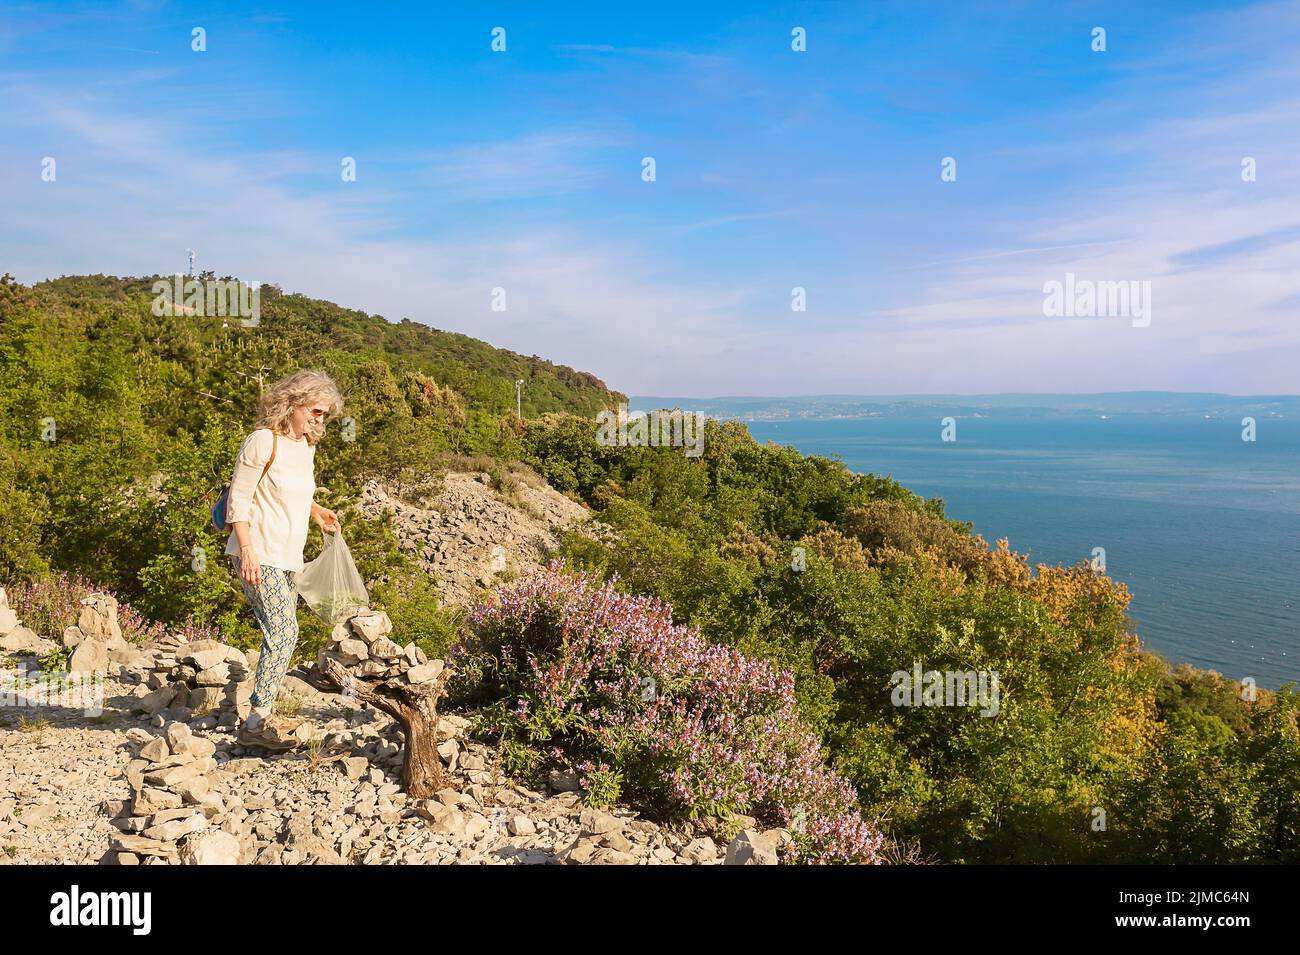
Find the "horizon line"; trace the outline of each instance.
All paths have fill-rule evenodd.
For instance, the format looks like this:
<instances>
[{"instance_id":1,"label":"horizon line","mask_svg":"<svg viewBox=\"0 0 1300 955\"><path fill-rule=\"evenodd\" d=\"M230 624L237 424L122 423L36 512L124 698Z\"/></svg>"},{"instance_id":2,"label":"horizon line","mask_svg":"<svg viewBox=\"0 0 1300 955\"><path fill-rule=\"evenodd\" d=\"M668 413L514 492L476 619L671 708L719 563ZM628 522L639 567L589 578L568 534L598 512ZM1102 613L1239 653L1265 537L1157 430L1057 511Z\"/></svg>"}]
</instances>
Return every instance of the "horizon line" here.
<instances>
[{"instance_id":1,"label":"horizon line","mask_svg":"<svg viewBox=\"0 0 1300 955\"><path fill-rule=\"evenodd\" d=\"M630 399L687 398L712 401L735 400L767 400L849 399L950 398L1016 397L1067 397L1071 398L1106 397L1129 395L1151 395L1265 399L1270 398L1300 398L1300 393L1248 393L1238 394L1226 392L1154 390L1123 390L1119 391L1085 392L1023 392L1019 391L1003 392L909 392L884 394L850 393L789 394L779 395L717 395L713 396L657 394L629 395Z\"/></svg>"}]
</instances>

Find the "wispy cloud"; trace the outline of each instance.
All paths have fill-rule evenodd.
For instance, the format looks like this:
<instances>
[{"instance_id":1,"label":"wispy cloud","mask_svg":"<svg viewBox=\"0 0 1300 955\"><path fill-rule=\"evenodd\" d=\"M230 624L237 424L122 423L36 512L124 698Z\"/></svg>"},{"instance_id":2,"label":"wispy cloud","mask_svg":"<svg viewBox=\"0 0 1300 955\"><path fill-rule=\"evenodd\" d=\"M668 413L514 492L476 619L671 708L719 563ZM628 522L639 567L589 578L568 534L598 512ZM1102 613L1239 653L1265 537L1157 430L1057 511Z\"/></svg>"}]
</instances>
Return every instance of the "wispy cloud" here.
<instances>
[{"instance_id":1,"label":"wispy cloud","mask_svg":"<svg viewBox=\"0 0 1300 955\"><path fill-rule=\"evenodd\" d=\"M785 218L798 215L801 210L793 209L785 209L762 212L746 213L739 213L696 222L676 227L681 232L688 232L745 222Z\"/></svg>"},{"instance_id":2,"label":"wispy cloud","mask_svg":"<svg viewBox=\"0 0 1300 955\"><path fill-rule=\"evenodd\" d=\"M565 43L553 47L556 51L564 55L590 57L623 57L684 63L704 67L713 67L726 63L726 57L716 54L669 48L652 48L606 44Z\"/></svg>"},{"instance_id":3,"label":"wispy cloud","mask_svg":"<svg viewBox=\"0 0 1300 955\"><path fill-rule=\"evenodd\" d=\"M534 195L553 195L589 187L602 179L612 151L625 144L623 139L609 131L552 129L494 141L469 143L435 151L414 160L422 169L421 179L463 200L515 198Z\"/></svg>"},{"instance_id":4,"label":"wispy cloud","mask_svg":"<svg viewBox=\"0 0 1300 955\"><path fill-rule=\"evenodd\" d=\"M918 264L910 269L924 269L975 262L980 262L1009 257L1031 255L1072 249L1113 246L1122 240L1113 241L1083 242L990 252L978 255Z\"/></svg>"},{"instance_id":5,"label":"wispy cloud","mask_svg":"<svg viewBox=\"0 0 1300 955\"><path fill-rule=\"evenodd\" d=\"M1265 232L1238 237L1179 253L1170 256L1170 263L1185 271L1232 259L1239 260L1254 256L1258 253L1281 246L1290 246L1300 243L1300 220L1295 224ZM1300 206L1293 211L1300 215Z\"/></svg>"}]
</instances>

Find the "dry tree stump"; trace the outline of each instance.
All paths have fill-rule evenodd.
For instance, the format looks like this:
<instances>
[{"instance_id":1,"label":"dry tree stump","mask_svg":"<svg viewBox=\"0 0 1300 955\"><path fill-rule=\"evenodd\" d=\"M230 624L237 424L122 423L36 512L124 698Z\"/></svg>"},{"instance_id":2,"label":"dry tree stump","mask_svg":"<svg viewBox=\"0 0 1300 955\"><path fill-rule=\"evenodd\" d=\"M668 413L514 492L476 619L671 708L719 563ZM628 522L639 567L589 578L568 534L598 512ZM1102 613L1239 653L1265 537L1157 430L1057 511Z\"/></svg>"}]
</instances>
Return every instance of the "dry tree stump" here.
<instances>
[{"instance_id":1,"label":"dry tree stump","mask_svg":"<svg viewBox=\"0 0 1300 955\"><path fill-rule=\"evenodd\" d=\"M403 788L409 797L419 799L428 798L448 784L438 750L438 724L437 703L444 694L449 671L445 669L431 682L411 685L399 677L378 681L362 680L335 659L325 658L310 671L311 682L319 688L339 693L379 709L393 717L402 727L406 741L403 772Z\"/></svg>"}]
</instances>

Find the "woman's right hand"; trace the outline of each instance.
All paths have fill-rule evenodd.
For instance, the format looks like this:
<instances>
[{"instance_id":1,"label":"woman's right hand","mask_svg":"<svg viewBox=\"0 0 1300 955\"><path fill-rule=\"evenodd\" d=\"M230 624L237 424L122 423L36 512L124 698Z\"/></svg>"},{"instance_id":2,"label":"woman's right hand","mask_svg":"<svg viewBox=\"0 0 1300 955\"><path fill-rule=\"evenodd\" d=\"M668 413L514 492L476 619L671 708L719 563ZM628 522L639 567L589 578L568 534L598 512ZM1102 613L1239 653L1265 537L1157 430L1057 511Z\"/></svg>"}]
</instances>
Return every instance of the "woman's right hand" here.
<instances>
[{"instance_id":1,"label":"woman's right hand","mask_svg":"<svg viewBox=\"0 0 1300 955\"><path fill-rule=\"evenodd\" d=\"M240 550L240 574L243 581L254 587L260 586L260 562L251 545L244 545Z\"/></svg>"}]
</instances>

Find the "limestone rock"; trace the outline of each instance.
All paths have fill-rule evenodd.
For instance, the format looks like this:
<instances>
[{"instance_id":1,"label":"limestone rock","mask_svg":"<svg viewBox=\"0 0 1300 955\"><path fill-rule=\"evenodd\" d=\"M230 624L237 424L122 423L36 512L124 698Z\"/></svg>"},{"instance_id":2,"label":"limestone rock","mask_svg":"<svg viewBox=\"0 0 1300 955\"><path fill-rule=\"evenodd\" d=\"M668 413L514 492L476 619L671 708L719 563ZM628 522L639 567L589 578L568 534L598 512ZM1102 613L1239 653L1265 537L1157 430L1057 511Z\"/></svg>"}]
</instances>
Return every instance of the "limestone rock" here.
<instances>
[{"instance_id":1,"label":"limestone rock","mask_svg":"<svg viewBox=\"0 0 1300 955\"><path fill-rule=\"evenodd\" d=\"M752 829L743 829L732 841L728 847L724 864L729 865L776 865L779 861L776 850L776 840L768 833L760 833Z\"/></svg>"},{"instance_id":2,"label":"limestone rock","mask_svg":"<svg viewBox=\"0 0 1300 955\"><path fill-rule=\"evenodd\" d=\"M111 836L110 843L111 847L119 852L128 852L138 855L154 856L169 859L175 859L177 855L176 847L172 843L152 839L142 836L125 834Z\"/></svg>"},{"instance_id":3,"label":"limestone rock","mask_svg":"<svg viewBox=\"0 0 1300 955\"><path fill-rule=\"evenodd\" d=\"M387 637L381 636L370 643L369 652L372 657L387 661L397 660L402 654L401 648Z\"/></svg>"},{"instance_id":4,"label":"limestone rock","mask_svg":"<svg viewBox=\"0 0 1300 955\"><path fill-rule=\"evenodd\" d=\"M457 766L460 746L456 739L448 739L438 745L437 750L445 765L450 769L455 769Z\"/></svg>"},{"instance_id":5,"label":"limestone rock","mask_svg":"<svg viewBox=\"0 0 1300 955\"><path fill-rule=\"evenodd\" d=\"M387 614L381 611L367 610L353 616L347 621L348 625L353 633L368 644L386 635L392 631L392 623Z\"/></svg>"},{"instance_id":6,"label":"limestone rock","mask_svg":"<svg viewBox=\"0 0 1300 955\"><path fill-rule=\"evenodd\" d=\"M99 637L110 649L125 645L118 620L118 603L112 596L102 593L94 593L80 600L81 606L77 626L87 638Z\"/></svg>"},{"instance_id":7,"label":"limestone rock","mask_svg":"<svg viewBox=\"0 0 1300 955\"><path fill-rule=\"evenodd\" d=\"M183 749L179 751L199 759L203 759L214 755L216 751L216 744L213 740L203 737L190 737L183 743Z\"/></svg>"},{"instance_id":8,"label":"limestone rock","mask_svg":"<svg viewBox=\"0 0 1300 955\"><path fill-rule=\"evenodd\" d=\"M194 815L197 811L193 806L186 806L180 808L160 811L152 816L148 820L151 825L158 825L169 821L186 819Z\"/></svg>"},{"instance_id":9,"label":"limestone rock","mask_svg":"<svg viewBox=\"0 0 1300 955\"><path fill-rule=\"evenodd\" d=\"M208 829L185 836L179 851L179 861L185 865L235 865L239 863L241 848L239 839L227 832L217 829Z\"/></svg>"},{"instance_id":10,"label":"limestone rock","mask_svg":"<svg viewBox=\"0 0 1300 955\"><path fill-rule=\"evenodd\" d=\"M197 713L204 713L219 706L224 693L224 687L204 686L199 686L190 691L188 699L188 708Z\"/></svg>"},{"instance_id":11,"label":"limestone rock","mask_svg":"<svg viewBox=\"0 0 1300 955\"><path fill-rule=\"evenodd\" d=\"M680 853L682 857L695 864L713 863L717 861L718 853L717 847L711 838L705 836L691 841Z\"/></svg>"},{"instance_id":12,"label":"limestone rock","mask_svg":"<svg viewBox=\"0 0 1300 955\"><path fill-rule=\"evenodd\" d=\"M225 662L225 649L186 650L179 658L183 661L191 664L199 671L213 668Z\"/></svg>"},{"instance_id":13,"label":"limestone rock","mask_svg":"<svg viewBox=\"0 0 1300 955\"><path fill-rule=\"evenodd\" d=\"M567 792L578 792L581 788L580 780L575 772L569 771L564 772L553 770L548 774L548 784L551 790L558 793Z\"/></svg>"},{"instance_id":14,"label":"limestone rock","mask_svg":"<svg viewBox=\"0 0 1300 955\"><path fill-rule=\"evenodd\" d=\"M406 679L413 684L417 684L429 682L437 678L444 668L443 660L430 660L425 663L414 665L406 672Z\"/></svg>"},{"instance_id":15,"label":"limestone rock","mask_svg":"<svg viewBox=\"0 0 1300 955\"><path fill-rule=\"evenodd\" d=\"M557 855L557 860L569 864L588 864L600 849L599 841L590 837L578 837Z\"/></svg>"},{"instance_id":16,"label":"limestone rock","mask_svg":"<svg viewBox=\"0 0 1300 955\"><path fill-rule=\"evenodd\" d=\"M281 692L290 694L304 700L316 702L320 700L322 696L321 692L305 680L293 675L287 675L281 685Z\"/></svg>"},{"instance_id":17,"label":"limestone rock","mask_svg":"<svg viewBox=\"0 0 1300 955\"><path fill-rule=\"evenodd\" d=\"M89 637L78 644L72 654L69 668L71 672L96 672L107 671L109 664L108 647L99 638Z\"/></svg>"},{"instance_id":18,"label":"limestone rock","mask_svg":"<svg viewBox=\"0 0 1300 955\"><path fill-rule=\"evenodd\" d=\"M579 821L583 832L598 835L620 830L624 824L623 820L599 809L588 807L581 812Z\"/></svg>"},{"instance_id":19,"label":"limestone rock","mask_svg":"<svg viewBox=\"0 0 1300 955\"><path fill-rule=\"evenodd\" d=\"M462 837L466 834L467 821L465 815L457 808L452 807L435 800L425 800L418 808L419 815L429 821L432 831Z\"/></svg>"},{"instance_id":20,"label":"limestone rock","mask_svg":"<svg viewBox=\"0 0 1300 955\"><path fill-rule=\"evenodd\" d=\"M638 861L636 857L627 852L611 848L600 848L591 856L590 863L594 865L635 865Z\"/></svg>"},{"instance_id":21,"label":"limestone rock","mask_svg":"<svg viewBox=\"0 0 1300 955\"><path fill-rule=\"evenodd\" d=\"M157 824L144 830L143 835L147 838L173 842L188 834L207 828L208 824L206 819L202 812L196 811L185 817L173 819Z\"/></svg>"},{"instance_id":22,"label":"limestone rock","mask_svg":"<svg viewBox=\"0 0 1300 955\"><path fill-rule=\"evenodd\" d=\"M144 780L147 785L161 787L172 787L202 774L213 768L212 759L204 759L191 762L184 765L170 767L145 773Z\"/></svg>"},{"instance_id":23,"label":"limestone rock","mask_svg":"<svg viewBox=\"0 0 1300 955\"><path fill-rule=\"evenodd\" d=\"M341 762L345 774L348 779L357 780L367 773L370 768L369 760L363 756L345 757Z\"/></svg>"},{"instance_id":24,"label":"limestone rock","mask_svg":"<svg viewBox=\"0 0 1300 955\"><path fill-rule=\"evenodd\" d=\"M361 663L369 658L369 647L363 640L347 639L339 643L337 650L341 662L345 665L352 665Z\"/></svg>"},{"instance_id":25,"label":"limestone rock","mask_svg":"<svg viewBox=\"0 0 1300 955\"><path fill-rule=\"evenodd\" d=\"M249 665L249 657L237 648L216 640L204 639L181 644L177 654L181 661L194 658L204 661L202 665L196 668L203 669L223 661L231 664ZM211 652L214 656L206 656ZM203 653L202 657L196 656Z\"/></svg>"},{"instance_id":26,"label":"limestone rock","mask_svg":"<svg viewBox=\"0 0 1300 955\"><path fill-rule=\"evenodd\" d=\"M493 580L493 575L501 569L498 546L509 555L509 564L522 573L542 565L559 546L562 533L589 520L590 511L551 488L525 483L518 489L526 507L505 501L489 480L485 483L476 473L452 472L446 474L436 495L416 505L401 496L398 491L373 480L362 487L361 511L370 520L387 511L393 512L399 545L436 584L445 603L466 604L476 596L479 580Z\"/></svg>"},{"instance_id":27,"label":"limestone rock","mask_svg":"<svg viewBox=\"0 0 1300 955\"><path fill-rule=\"evenodd\" d=\"M34 806L30 806L23 810L21 817L23 824L29 828L43 824L51 820L58 812L57 806L49 804L40 804Z\"/></svg>"},{"instance_id":28,"label":"limestone rock","mask_svg":"<svg viewBox=\"0 0 1300 955\"><path fill-rule=\"evenodd\" d=\"M136 711L151 715L168 706L175 699L177 692L176 684L168 684L151 692L139 700L134 707Z\"/></svg>"},{"instance_id":29,"label":"limestone rock","mask_svg":"<svg viewBox=\"0 0 1300 955\"><path fill-rule=\"evenodd\" d=\"M188 753L188 744L193 738L193 732L187 724L179 722L172 722L167 726L163 737L171 754Z\"/></svg>"},{"instance_id":30,"label":"limestone rock","mask_svg":"<svg viewBox=\"0 0 1300 955\"><path fill-rule=\"evenodd\" d=\"M56 647L52 641L48 641L41 638L33 631L25 626L17 625L7 633L0 637L0 651L20 655L30 655L43 656Z\"/></svg>"},{"instance_id":31,"label":"limestone rock","mask_svg":"<svg viewBox=\"0 0 1300 955\"><path fill-rule=\"evenodd\" d=\"M110 818L115 818L128 814L130 807L130 800L120 799L110 799L102 801L101 806L102 812ZM0 818L3 818L3 812L0 810Z\"/></svg>"},{"instance_id":32,"label":"limestone rock","mask_svg":"<svg viewBox=\"0 0 1300 955\"><path fill-rule=\"evenodd\" d=\"M123 647L112 647L108 649L108 655L109 663L133 669L147 669L150 662L148 655L139 648L126 643Z\"/></svg>"},{"instance_id":33,"label":"limestone rock","mask_svg":"<svg viewBox=\"0 0 1300 955\"><path fill-rule=\"evenodd\" d=\"M140 757L154 763L162 762L170 753L166 740L161 737L155 737L141 747L139 753Z\"/></svg>"},{"instance_id":34,"label":"limestone rock","mask_svg":"<svg viewBox=\"0 0 1300 955\"><path fill-rule=\"evenodd\" d=\"M229 664L222 662L214 666L199 671L194 678L195 684L200 687L224 687L230 679L230 669Z\"/></svg>"}]
</instances>

